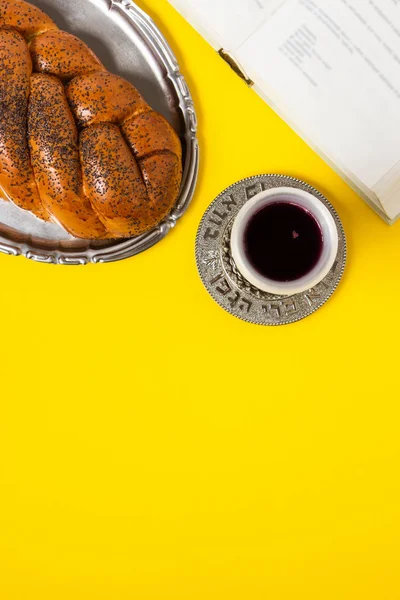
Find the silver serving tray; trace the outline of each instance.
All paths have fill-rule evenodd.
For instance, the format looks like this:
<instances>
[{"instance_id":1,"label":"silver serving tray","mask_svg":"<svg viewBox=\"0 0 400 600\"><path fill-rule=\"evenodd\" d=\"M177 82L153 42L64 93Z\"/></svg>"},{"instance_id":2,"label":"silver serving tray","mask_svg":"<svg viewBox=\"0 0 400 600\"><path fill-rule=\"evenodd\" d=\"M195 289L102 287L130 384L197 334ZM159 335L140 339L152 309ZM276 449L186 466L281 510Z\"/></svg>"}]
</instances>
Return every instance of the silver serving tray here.
<instances>
[{"instance_id":1,"label":"silver serving tray","mask_svg":"<svg viewBox=\"0 0 400 600\"><path fill-rule=\"evenodd\" d=\"M181 73L176 59L167 42L152 20L130 0L30 0L45 11L61 29L71 32L85 41L100 58L108 70L124 77L134 84L153 108L165 116L180 135L184 151L184 171L180 195L175 206L167 218L158 226L148 233L127 240L97 241L81 240L73 237L57 224L46 223L0 198L0 252L16 256L21 255L39 262L78 265L120 260L134 255L154 245L166 236L186 210L193 195L198 173L198 145L196 137L197 121L189 89Z\"/></svg>"}]
</instances>

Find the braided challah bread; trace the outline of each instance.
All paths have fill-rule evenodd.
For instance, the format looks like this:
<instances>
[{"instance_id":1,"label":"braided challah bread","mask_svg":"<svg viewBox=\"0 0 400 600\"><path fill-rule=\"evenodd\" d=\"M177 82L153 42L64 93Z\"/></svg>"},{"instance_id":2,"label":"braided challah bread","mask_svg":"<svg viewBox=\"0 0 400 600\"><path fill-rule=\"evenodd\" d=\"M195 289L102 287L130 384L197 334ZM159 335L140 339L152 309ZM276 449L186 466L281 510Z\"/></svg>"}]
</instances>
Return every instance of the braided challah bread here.
<instances>
[{"instance_id":1,"label":"braided challah bread","mask_svg":"<svg viewBox=\"0 0 400 600\"><path fill-rule=\"evenodd\" d=\"M164 118L149 107L135 87L119 76L109 73L85 43L69 33L59 30L53 21L38 8L22 0L0 0L0 187L8 198L20 207L45 220L56 221L75 237L94 239L126 237L143 233L158 224L170 211L178 197L182 175L182 151L178 135Z\"/></svg>"}]
</instances>

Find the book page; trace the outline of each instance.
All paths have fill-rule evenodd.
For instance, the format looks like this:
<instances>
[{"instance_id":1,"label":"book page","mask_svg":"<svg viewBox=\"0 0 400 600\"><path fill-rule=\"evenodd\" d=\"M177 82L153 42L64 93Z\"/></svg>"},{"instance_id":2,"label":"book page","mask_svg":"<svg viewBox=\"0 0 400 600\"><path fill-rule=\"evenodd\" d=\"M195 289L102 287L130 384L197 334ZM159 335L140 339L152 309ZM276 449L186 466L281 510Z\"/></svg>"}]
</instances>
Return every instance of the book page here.
<instances>
[{"instance_id":1,"label":"book page","mask_svg":"<svg viewBox=\"0 0 400 600\"><path fill-rule=\"evenodd\" d=\"M341 169L352 174L371 190L400 160L400 0L288 0L245 41L235 53L246 72L268 98L299 132ZM397 206L391 206L391 213L400 211L400 196Z\"/></svg>"},{"instance_id":2,"label":"book page","mask_svg":"<svg viewBox=\"0 0 400 600\"><path fill-rule=\"evenodd\" d=\"M279 6L287 0L169 0L188 21L206 37L217 49L221 48L232 53L252 35Z\"/></svg>"}]
</instances>

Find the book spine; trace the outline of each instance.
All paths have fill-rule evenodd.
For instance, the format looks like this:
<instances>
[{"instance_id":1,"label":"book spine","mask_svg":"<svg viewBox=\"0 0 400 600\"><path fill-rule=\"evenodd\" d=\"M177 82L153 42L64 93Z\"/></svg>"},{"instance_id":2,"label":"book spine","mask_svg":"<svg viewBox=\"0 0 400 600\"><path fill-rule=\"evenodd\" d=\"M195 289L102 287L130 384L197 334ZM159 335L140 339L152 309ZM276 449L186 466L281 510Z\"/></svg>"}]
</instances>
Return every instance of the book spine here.
<instances>
[{"instance_id":1,"label":"book spine","mask_svg":"<svg viewBox=\"0 0 400 600\"><path fill-rule=\"evenodd\" d=\"M218 53L221 57L231 68L249 87L253 87L254 83L247 75L244 70L234 56L222 48L218 49Z\"/></svg>"}]
</instances>

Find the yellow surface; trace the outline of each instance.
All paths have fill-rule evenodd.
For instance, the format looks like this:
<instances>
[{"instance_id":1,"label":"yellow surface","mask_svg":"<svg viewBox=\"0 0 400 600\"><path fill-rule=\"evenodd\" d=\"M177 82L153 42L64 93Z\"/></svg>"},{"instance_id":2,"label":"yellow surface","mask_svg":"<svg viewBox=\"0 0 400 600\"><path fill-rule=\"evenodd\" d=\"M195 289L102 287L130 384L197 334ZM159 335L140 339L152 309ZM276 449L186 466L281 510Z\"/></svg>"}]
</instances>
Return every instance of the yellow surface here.
<instances>
[{"instance_id":1,"label":"yellow surface","mask_svg":"<svg viewBox=\"0 0 400 600\"><path fill-rule=\"evenodd\" d=\"M164 600L303 600L392 600L400 598L399 540L400 530L398 343L400 332L400 227L389 228L243 83L164 0L144 0L140 4L150 12L170 40L193 92L199 117L202 161L198 188L190 211L163 243L139 256L116 264L78 268L51 267L0 255L1 290L0 517L0 600ZM194 258L194 236L203 211L216 195L235 180L262 172L280 172L303 178L323 191L339 211L348 236L349 260L345 278L332 300L311 318L283 329L251 326L226 314L206 293L197 275Z\"/></svg>"}]
</instances>

